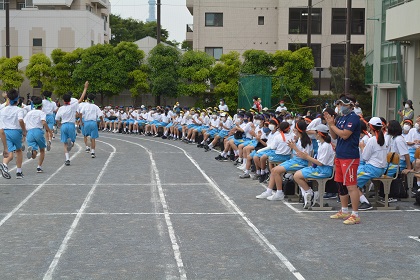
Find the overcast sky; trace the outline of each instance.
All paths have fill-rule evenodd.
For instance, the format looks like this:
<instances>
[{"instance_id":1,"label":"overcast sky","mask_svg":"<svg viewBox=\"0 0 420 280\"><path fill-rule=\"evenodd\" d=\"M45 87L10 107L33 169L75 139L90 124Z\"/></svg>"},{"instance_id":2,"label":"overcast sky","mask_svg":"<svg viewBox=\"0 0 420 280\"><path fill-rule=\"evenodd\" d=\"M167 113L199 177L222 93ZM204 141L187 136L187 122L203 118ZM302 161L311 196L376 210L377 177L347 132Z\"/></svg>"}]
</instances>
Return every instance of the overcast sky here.
<instances>
[{"instance_id":1,"label":"overcast sky","mask_svg":"<svg viewBox=\"0 0 420 280\"><path fill-rule=\"evenodd\" d=\"M192 24L193 20L186 6L186 0L161 0L162 19L162 28L168 30L170 40L174 40L181 42L185 40L186 32L186 24ZM119 15L123 18L128 18L130 17L137 20L145 21L149 16L149 9L148 0L110 0L111 4L111 14Z\"/></svg>"}]
</instances>

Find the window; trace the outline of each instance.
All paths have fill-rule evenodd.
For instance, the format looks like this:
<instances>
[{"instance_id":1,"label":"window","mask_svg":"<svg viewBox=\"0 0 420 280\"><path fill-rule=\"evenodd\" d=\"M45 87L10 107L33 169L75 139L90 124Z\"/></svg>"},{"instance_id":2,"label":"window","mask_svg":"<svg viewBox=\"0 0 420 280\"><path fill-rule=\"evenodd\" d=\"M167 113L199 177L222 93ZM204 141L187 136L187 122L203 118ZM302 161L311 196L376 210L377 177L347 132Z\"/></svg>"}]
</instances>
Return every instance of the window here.
<instances>
[{"instance_id":1,"label":"window","mask_svg":"<svg viewBox=\"0 0 420 280\"><path fill-rule=\"evenodd\" d=\"M223 25L223 13L205 13L205 26L216 27L222 27Z\"/></svg>"},{"instance_id":2,"label":"window","mask_svg":"<svg viewBox=\"0 0 420 280\"><path fill-rule=\"evenodd\" d=\"M258 16L258 25L264 25L264 20L265 22L264 16Z\"/></svg>"},{"instance_id":3,"label":"window","mask_svg":"<svg viewBox=\"0 0 420 280\"><path fill-rule=\"evenodd\" d=\"M346 28L347 8L332 8L332 29L331 34L346 34ZM365 27L365 9L361 8L352 9L351 30L351 34L357 34L362 35L366 32L364 31Z\"/></svg>"},{"instance_id":4,"label":"window","mask_svg":"<svg viewBox=\"0 0 420 280\"><path fill-rule=\"evenodd\" d=\"M223 48L221 47L205 47L205 52L209 55L213 57L218 61L223 53Z\"/></svg>"},{"instance_id":5,"label":"window","mask_svg":"<svg viewBox=\"0 0 420 280\"><path fill-rule=\"evenodd\" d=\"M308 9L304 8L289 8L289 34L307 34ZM312 34L321 34L322 30L322 8L312 8L312 18L311 23L312 21L311 30Z\"/></svg>"},{"instance_id":6,"label":"window","mask_svg":"<svg viewBox=\"0 0 420 280\"><path fill-rule=\"evenodd\" d=\"M102 19L104 20L104 31L108 30L107 29L107 25L108 17L106 15L102 15Z\"/></svg>"},{"instance_id":7,"label":"window","mask_svg":"<svg viewBox=\"0 0 420 280\"><path fill-rule=\"evenodd\" d=\"M344 66L345 60L346 49L346 45L344 44L332 44L331 47L331 66L334 67L340 67ZM364 45L362 44L352 44L351 47L351 53L357 53L359 49L364 47Z\"/></svg>"},{"instance_id":8,"label":"window","mask_svg":"<svg viewBox=\"0 0 420 280\"><path fill-rule=\"evenodd\" d=\"M314 58L315 67L321 67L321 44L311 44L312 51ZM291 51L295 51L303 47L305 47L308 45L304 44L294 44L292 43L288 45L288 49Z\"/></svg>"},{"instance_id":9,"label":"window","mask_svg":"<svg viewBox=\"0 0 420 280\"><path fill-rule=\"evenodd\" d=\"M4 4L4 0L0 0L0 10L4 10L5 9Z\"/></svg>"},{"instance_id":10,"label":"window","mask_svg":"<svg viewBox=\"0 0 420 280\"><path fill-rule=\"evenodd\" d=\"M33 47L42 47L42 38L33 38Z\"/></svg>"},{"instance_id":11,"label":"window","mask_svg":"<svg viewBox=\"0 0 420 280\"><path fill-rule=\"evenodd\" d=\"M21 10L25 8L25 3L24 2L22 3L17 3L17 10Z\"/></svg>"},{"instance_id":12,"label":"window","mask_svg":"<svg viewBox=\"0 0 420 280\"><path fill-rule=\"evenodd\" d=\"M33 2L33 0L25 0L25 7L34 7Z\"/></svg>"}]
</instances>

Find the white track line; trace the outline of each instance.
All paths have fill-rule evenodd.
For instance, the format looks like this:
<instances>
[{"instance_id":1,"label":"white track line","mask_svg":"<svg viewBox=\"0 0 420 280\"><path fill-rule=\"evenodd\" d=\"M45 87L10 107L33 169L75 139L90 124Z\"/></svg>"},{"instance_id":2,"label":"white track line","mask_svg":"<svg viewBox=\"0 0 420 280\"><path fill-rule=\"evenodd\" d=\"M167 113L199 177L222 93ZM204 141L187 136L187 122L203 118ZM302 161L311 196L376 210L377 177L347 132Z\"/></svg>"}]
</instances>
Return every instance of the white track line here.
<instances>
[{"instance_id":1,"label":"white track line","mask_svg":"<svg viewBox=\"0 0 420 280\"><path fill-rule=\"evenodd\" d=\"M80 213L77 212L73 213L29 213L15 214L18 216L50 216L71 215L91 215L96 216L94 215L103 216L124 215L165 215L165 213L146 213L148 212L142 213L90 213ZM204 215L231 216L235 216L238 214L234 213L167 213L170 215Z\"/></svg>"},{"instance_id":2,"label":"white track line","mask_svg":"<svg viewBox=\"0 0 420 280\"><path fill-rule=\"evenodd\" d=\"M60 246L55 256L43 278L45 280L51 279L54 271L57 266L59 261L62 254L66 251L68 243L78 224L81 218L83 213L88 206L91 200L93 194L108 165L115 154L116 150L114 146L110 144L100 141L103 143L107 144L112 147L113 151L109 156L103 167L101 171L97 177L90 191L86 197L73 222L70 228Z\"/></svg>"},{"instance_id":3,"label":"white track line","mask_svg":"<svg viewBox=\"0 0 420 280\"><path fill-rule=\"evenodd\" d=\"M34 190L20 203L10 212L0 221L0 227L18 211L29 199L43 187L44 187L47 182L62 170L65 166L63 163L53 174L52 174L42 183ZM78 155L81 151L82 150L80 145L76 145L80 148L79 149L71 158L72 159Z\"/></svg>"},{"instance_id":4,"label":"white track line","mask_svg":"<svg viewBox=\"0 0 420 280\"><path fill-rule=\"evenodd\" d=\"M269 241L255 225L247 218L245 214L235 203L231 198L218 187L217 183L212 180L204 171L192 157L182 148L172 144L146 139L141 139L146 141L155 142L171 146L176 148L182 150L184 154L193 164L214 189L222 196L242 218L248 225L256 234L271 250L280 260L286 267L296 278L296 279L303 280L305 279L296 269L284 255L278 251L276 247L272 244ZM144 147L137 143L117 138L107 137L112 139L121 141L137 145ZM146 149L149 153L150 152Z\"/></svg>"},{"instance_id":5,"label":"white track line","mask_svg":"<svg viewBox=\"0 0 420 280\"><path fill-rule=\"evenodd\" d=\"M409 236L409 238L414 240L420 242L420 237L418 236Z\"/></svg>"}]
</instances>

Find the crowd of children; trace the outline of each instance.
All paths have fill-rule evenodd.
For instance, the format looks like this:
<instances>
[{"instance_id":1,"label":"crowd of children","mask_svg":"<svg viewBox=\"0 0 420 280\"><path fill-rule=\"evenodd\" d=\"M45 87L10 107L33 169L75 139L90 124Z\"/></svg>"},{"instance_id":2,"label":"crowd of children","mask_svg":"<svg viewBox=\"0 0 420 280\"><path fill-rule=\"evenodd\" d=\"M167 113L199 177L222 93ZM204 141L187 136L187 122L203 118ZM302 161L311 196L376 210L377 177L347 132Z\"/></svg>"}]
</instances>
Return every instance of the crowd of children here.
<instances>
[{"instance_id":1,"label":"crowd of children","mask_svg":"<svg viewBox=\"0 0 420 280\"><path fill-rule=\"evenodd\" d=\"M254 107L248 111L240 110L233 116L229 115L227 106L222 98L218 107L210 107L205 109L182 107L177 103L173 106L159 107L115 107L107 106L101 109L93 103L96 95L86 93L88 86L86 81L84 91L78 100L67 94L63 96L64 105L58 108L51 99L51 92L43 92L44 100L38 97L33 98L30 106L23 108L18 107L18 91L12 90L7 93L7 102L0 106L0 135L4 148L4 159L0 167L0 171L5 178L10 177L8 173L8 163L16 156L17 178L23 178L22 167L22 153L25 141L27 146L27 157L35 159L39 153L37 172L42 172L42 165L45 155L45 150L49 151L56 126L60 128L65 157L65 165L70 165L69 153L76 139L76 128L80 127L86 146L86 151L95 157L95 139L99 137L98 131L159 137L196 145L206 152L220 147L220 154L214 159L225 162L230 160L243 172L238 179L252 179L267 184L266 190L255 197L259 199L284 200L283 183L285 175L289 172L299 187L303 202L303 208L308 209L318 203L319 194L307 182L308 178L329 178L335 173L336 188L335 193L339 193L342 209L330 217L334 219L344 219L345 224L360 224L359 210L373 209L363 192L363 188L368 187L371 179L386 175L393 176L398 167L403 174L419 167L415 154L416 149L420 147L420 115L414 124L409 118L403 121L402 126L396 121L387 121L380 117L363 118L360 110L355 110L357 104L353 97L344 95L336 102L337 109L327 108L321 113L303 116L291 116L282 100L279 107L273 113L263 112L258 99L254 98ZM390 151L399 154L401 161L399 165L388 163L387 155ZM326 193L324 198L334 198L334 193ZM347 208L351 201L352 212Z\"/></svg>"}]
</instances>

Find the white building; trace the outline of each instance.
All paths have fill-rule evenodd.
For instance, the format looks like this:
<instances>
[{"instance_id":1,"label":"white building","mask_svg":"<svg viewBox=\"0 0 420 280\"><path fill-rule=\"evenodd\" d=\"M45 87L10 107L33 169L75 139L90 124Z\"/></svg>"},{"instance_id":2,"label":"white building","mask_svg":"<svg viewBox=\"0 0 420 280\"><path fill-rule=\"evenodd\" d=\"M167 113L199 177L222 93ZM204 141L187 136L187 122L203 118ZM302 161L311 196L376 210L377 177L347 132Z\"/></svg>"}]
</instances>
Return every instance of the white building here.
<instances>
[{"instance_id":1,"label":"white building","mask_svg":"<svg viewBox=\"0 0 420 280\"><path fill-rule=\"evenodd\" d=\"M373 0L369 5L368 12L367 61L371 67L370 71L371 75L368 82L372 87L373 97L372 108L373 115L385 117L387 120L398 119L397 111L403 107L403 101L409 99L413 101L413 105L416 117L419 113L420 107L420 20L419 16L420 12L420 0Z\"/></svg>"},{"instance_id":2,"label":"white building","mask_svg":"<svg viewBox=\"0 0 420 280\"><path fill-rule=\"evenodd\" d=\"M10 53L11 57L19 55L23 57L24 61L20 66L23 70L29 62L30 57L34 54L42 52L49 56L54 49L59 48L67 52L72 51L77 48L87 48L93 45L98 44L109 43L111 31L109 27L110 4L108 0L8 0L10 3ZM6 57L6 39L4 2L7 0L0 0L0 41L1 55ZM27 82L25 82L20 89L21 92L30 92L32 91Z\"/></svg>"},{"instance_id":3,"label":"white building","mask_svg":"<svg viewBox=\"0 0 420 280\"><path fill-rule=\"evenodd\" d=\"M205 51L217 59L224 53L235 51L242 53L249 49L256 49L271 52L278 50L295 50L306 45L307 37L308 1L304 0L285 1L281 0L267 0L251 1L233 0L229 1L221 0L186 0L186 5L193 17L193 25L188 25L186 38L192 45L194 50ZM345 53L346 29L346 9L347 1L342 0L338 1L334 0L314 1L312 11L312 32L311 41L316 67L328 68L332 66L343 66ZM352 0L352 51L356 51L365 45L365 10L368 0ZM321 93L330 93L330 72L324 70L321 74ZM318 72L314 70L315 85L314 92L318 92Z\"/></svg>"}]
</instances>

